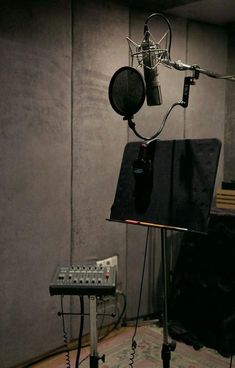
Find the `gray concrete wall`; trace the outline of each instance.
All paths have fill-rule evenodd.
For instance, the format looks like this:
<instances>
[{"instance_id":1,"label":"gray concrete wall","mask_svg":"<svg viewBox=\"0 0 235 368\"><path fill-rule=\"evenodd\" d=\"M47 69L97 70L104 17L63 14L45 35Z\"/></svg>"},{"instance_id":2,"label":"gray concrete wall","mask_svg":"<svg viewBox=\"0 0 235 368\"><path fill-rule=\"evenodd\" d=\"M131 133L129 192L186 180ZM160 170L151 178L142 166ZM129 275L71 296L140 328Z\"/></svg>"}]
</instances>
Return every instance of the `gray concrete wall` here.
<instances>
[{"instance_id":1,"label":"gray concrete wall","mask_svg":"<svg viewBox=\"0 0 235 368\"><path fill-rule=\"evenodd\" d=\"M190 104L186 111L185 128L185 137L188 138L219 138L223 144L224 142L225 102L226 82L223 80L218 80L201 75L195 86L192 86L190 96ZM188 28L187 62L190 64L197 64L205 69L214 71L221 74L226 73L227 59L227 35L224 28L203 24L199 24L194 22L190 22ZM222 147L217 177L216 186L220 186L223 179L223 172L224 158L223 151L224 147ZM219 41L220 47L219 55L214 53Z\"/></svg>"},{"instance_id":2,"label":"gray concrete wall","mask_svg":"<svg viewBox=\"0 0 235 368\"><path fill-rule=\"evenodd\" d=\"M127 141L127 128L117 115L113 113L108 98L108 86L112 75L120 67L128 63L128 50L124 39L128 33L129 13L126 7L116 4L112 4L107 0L98 1L80 1L74 6L73 43L73 180L72 194L73 198L72 208L73 214L72 262L75 263L106 258L118 254L119 262L118 288L126 293L126 226L105 221L110 215L110 209L113 199L123 148ZM74 309L78 303L75 299ZM75 325L73 331L77 331Z\"/></svg>"},{"instance_id":3,"label":"gray concrete wall","mask_svg":"<svg viewBox=\"0 0 235 368\"><path fill-rule=\"evenodd\" d=\"M136 313L146 234L146 229L107 222L114 197L123 150L126 143L137 139L128 130L122 119L110 107L107 94L110 78L119 67L127 65L129 61L127 44L125 38L128 34L137 42L141 42L144 22L148 14L131 9L119 3L106 0L74 1L59 0L49 1L0 2L0 45L1 49L0 68L1 95L0 102L0 156L1 178L0 184L1 222L0 242L2 291L1 298L0 361L3 368L10 367L48 351L63 343L60 319L55 315L60 308L59 298L49 296L48 286L56 264L67 264L103 258L115 254L119 256L118 286L127 294L127 317L134 317ZM217 136L223 140L225 104L225 88L223 82L201 78L192 90L188 111L177 107L173 112L162 135L164 139ZM196 23L177 18L170 18L173 29L172 58L190 62L221 72L226 64L226 35L223 29ZM184 75L180 72L159 67L164 105L160 107L144 107L136 116L137 129L145 135L153 134L160 124L165 112L172 103L181 99ZM151 230L141 314L153 312L161 302L155 293L160 267L160 252L159 231ZM215 45L219 41L224 49L215 57ZM72 324L72 333L76 335L78 320ZM153 32L160 32L154 21L151 26ZM219 176L223 175L223 163L222 159Z\"/></svg>"},{"instance_id":4,"label":"gray concrete wall","mask_svg":"<svg viewBox=\"0 0 235 368\"><path fill-rule=\"evenodd\" d=\"M120 259L120 274L125 275L125 254L126 244L125 227L105 221L109 216L123 148L127 140L127 128L121 129L123 125L118 116L113 113L108 100L108 84L113 73L121 66L126 64L128 59L127 46L123 40L128 32L128 11L125 7L118 5L110 5L109 1L105 0L100 2L90 1L88 6L86 1L80 1L74 9L73 72L73 202L73 239L72 260L75 262L106 258L118 252ZM125 278L119 286L125 287Z\"/></svg>"},{"instance_id":5,"label":"gray concrete wall","mask_svg":"<svg viewBox=\"0 0 235 368\"><path fill-rule=\"evenodd\" d=\"M49 297L48 288L51 275L57 264L70 261L70 181L71 161L70 126L71 104L71 69L70 56L71 52L70 33L70 3L65 1L34 1L0 3L0 46L1 50L0 69L0 172L1 230L0 234L1 264L0 271L2 283L1 292L0 364L2 368L11 366L45 352L58 345L58 337L62 332L56 316L58 306L56 300Z\"/></svg>"},{"instance_id":6,"label":"gray concrete wall","mask_svg":"<svg viewBox=\"0 0 235 368\"><path fill-rule=\"evenodd\" d=\"M225 181L235 180L235 156L234 152L235 132L235 103L234 105L235 97L235 83L231 82L227 82L226 89L226 108L225 131L225 135L224 158L224 177ZM235 66L235 26L233 23L228 30L228 55L227 74L234 74Z\"/></svg>"}]
</instances>

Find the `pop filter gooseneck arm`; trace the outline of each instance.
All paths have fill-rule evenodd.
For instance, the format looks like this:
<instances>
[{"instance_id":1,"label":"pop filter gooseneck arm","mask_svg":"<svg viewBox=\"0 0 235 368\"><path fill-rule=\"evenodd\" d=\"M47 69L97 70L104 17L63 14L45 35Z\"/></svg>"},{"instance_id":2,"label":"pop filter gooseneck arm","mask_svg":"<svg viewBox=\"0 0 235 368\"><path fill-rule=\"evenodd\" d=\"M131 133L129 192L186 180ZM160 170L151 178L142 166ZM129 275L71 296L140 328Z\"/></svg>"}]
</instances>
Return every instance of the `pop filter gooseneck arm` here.
<instances>
[{"instance_id":1,"label":"pop filter gooseneck arm","mask_svg":"<svg viewBox=\"0 0 235 368\"><path fill-rule=\"evenodd\" d=\"M179 102L173 103L168 110L165 115L163 119L160 127L155 134L150 137L146 137L137 132L136 127L135 129L136 124L133 120L133 116L128 118L124 116L124 120L127 120L129 128L132 129L132 130L137 137L146 141L149 143L153 141L160 135L164 128L167 120L174 107L179 106L186 108L188 107L189 95L190 90L190 86L195 84L195 79L199 79L199 74L195 68L195 70L192 76L188 76L184 78L184 83L182 100Z\"/></svg>"},{"instance_id":2,"label":"pop filter gooseneck arm","mask_svg":"<svg viewBox=\"0 0 235 368\"><path fill-rule=\"evenodd\" d=\"M132 128L132 130L137 137L144 140L149 142L154 140L160 135L164 128L166 123L167 119L169 116L174 107L178 106L182 106L182 102L177 102L171 105L164 117L160 127L156 133L150 137L148 137L144 136L137 132L136 127L135 129L136 124L135 123L132 119L133 119L133 117L126 119L128 118L124 118L124 120L128 120L128 125L131 130Z\"/></svg>"}]
</instances>

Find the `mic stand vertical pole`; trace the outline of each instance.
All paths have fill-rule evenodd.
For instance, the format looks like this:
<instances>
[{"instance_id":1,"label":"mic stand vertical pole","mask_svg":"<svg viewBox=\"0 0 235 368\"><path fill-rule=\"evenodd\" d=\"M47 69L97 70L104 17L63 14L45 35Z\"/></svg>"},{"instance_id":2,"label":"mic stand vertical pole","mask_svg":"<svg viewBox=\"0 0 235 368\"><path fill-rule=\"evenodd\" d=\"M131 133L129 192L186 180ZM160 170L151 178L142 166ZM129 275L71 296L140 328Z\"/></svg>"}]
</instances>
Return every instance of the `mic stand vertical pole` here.
<instances>
[{"instance_id":1,"label":"mic stand vertical pole","mask_svg":"<svg viewBox=\"0 0 235 368\"><path fill-rule=\"evenodd\" d=\"M162 270L163 292L163 342L162 346L161 357L163 361L163 368L170 368L171 351L175 350L176 346L174 342L169 343L168 338L168 317L167 296L167 285L168 281L167 276L167 267L166 252L167 236L167 232L166 228L162 228L161 231L161 246L162 266Z\"/></svg>"}]
</instances>

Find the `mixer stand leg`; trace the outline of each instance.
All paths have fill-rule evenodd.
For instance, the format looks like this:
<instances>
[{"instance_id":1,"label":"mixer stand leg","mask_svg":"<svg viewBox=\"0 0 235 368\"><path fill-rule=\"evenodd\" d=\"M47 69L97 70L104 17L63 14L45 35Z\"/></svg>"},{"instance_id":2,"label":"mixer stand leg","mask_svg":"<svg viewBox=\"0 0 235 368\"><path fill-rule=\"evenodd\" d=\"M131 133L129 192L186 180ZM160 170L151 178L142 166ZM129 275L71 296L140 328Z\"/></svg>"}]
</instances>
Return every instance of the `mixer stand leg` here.
<instances>
[{"instance_id":1,"label":"mixer stand leg","mask_svg":"<svg viewBox=\"0 0 235 368\"><path fill-rule=\"evenodd\" d=\"M99 357L97 349L97 320L96 301L96 296L91 295L89 298L90 308L90 368L98 368L99 363L99 359L101 359L104 363L105 357L106 356Z\"/></svg>"}]
</instances>

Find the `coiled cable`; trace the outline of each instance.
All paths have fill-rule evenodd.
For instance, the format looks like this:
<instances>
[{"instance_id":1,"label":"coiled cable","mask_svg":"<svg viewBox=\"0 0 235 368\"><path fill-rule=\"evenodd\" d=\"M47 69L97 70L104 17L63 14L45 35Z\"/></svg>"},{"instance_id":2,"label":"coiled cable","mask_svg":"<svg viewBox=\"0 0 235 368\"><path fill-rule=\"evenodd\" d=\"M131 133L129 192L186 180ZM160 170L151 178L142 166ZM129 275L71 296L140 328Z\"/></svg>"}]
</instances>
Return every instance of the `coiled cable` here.
<instances>
[{"instance_id":1,"label":"coiled cable","mask_svg":"<svg viewBox=\"0 0 235 368\"><path fill-rule=\"evenodd\" d=\"M63 335L63 339L65 347L65 354L66 366L67 368L71 368L70 359L70 353L68 345L68 337L65 326L64 310L63 307L63 295L61 295L61 311L62 321Z\"/></svg>"},{"instance_id":2,"label":"coiled cable","mask_svg":"<svg viewBox=\"0 0 235 368\"><path fill-rule=\"evenodd\" d=\"M136 348L137 348L137 344L135 340L135 339L132 338L132 342L131 351L132 349L130 356L131 354L130 359L130 361L129 366L132 367L133 367L134 363Z\"/></svg>"},{"instance_id":3,"label":"coiled cable","mask_svg":"<svg viewBox=\"0 0 235 368\"><path fill-rule=\"evenodd\" d=\"M79 359L80 361L80 356L82 344L82 340L84 324L84 297L82 296L80 296L80 310L81 316L80 323L80 327L78 341L77 353L75 365L75 368L78 368L80 364Z\"/></svg>"}]
</instances>

